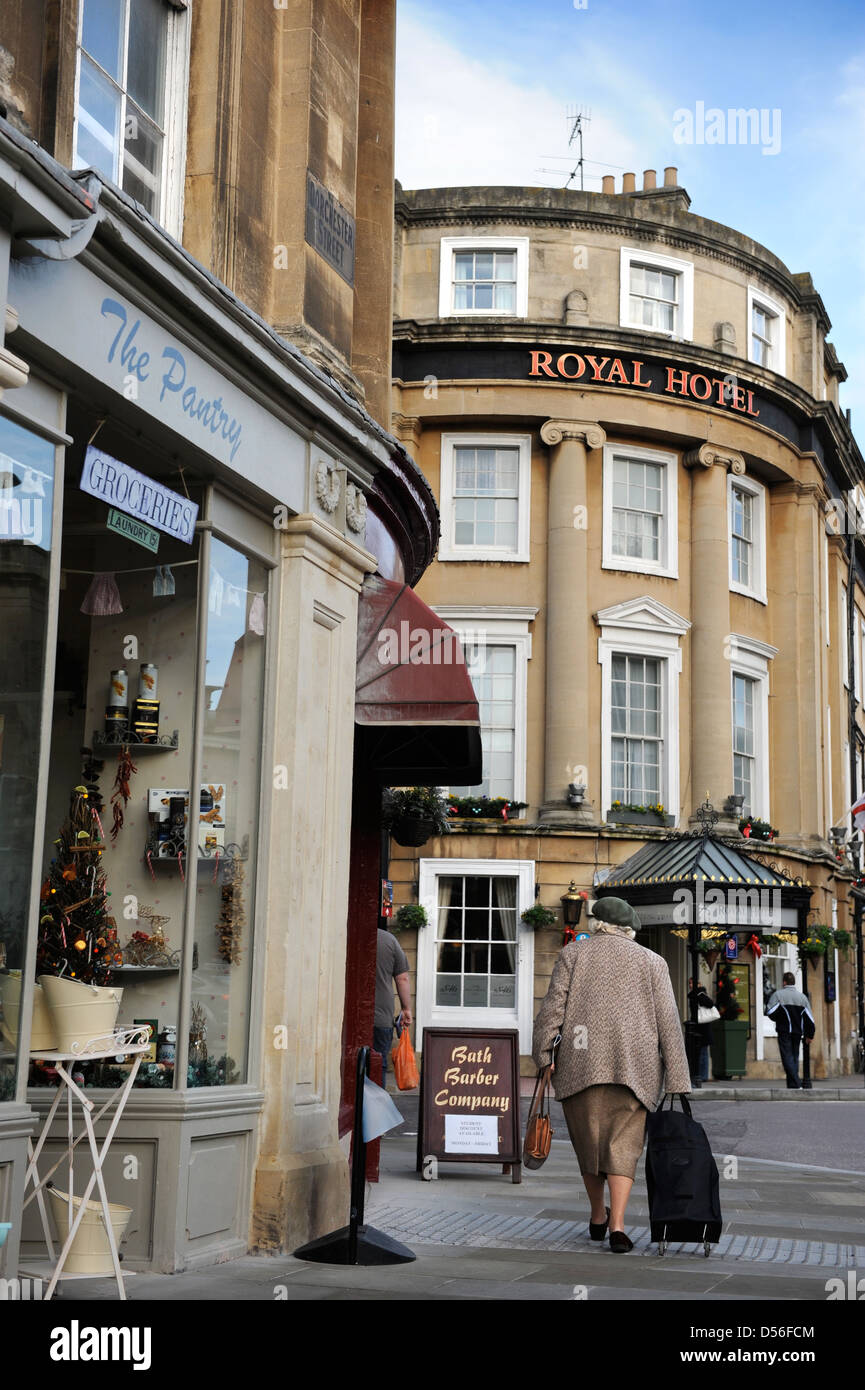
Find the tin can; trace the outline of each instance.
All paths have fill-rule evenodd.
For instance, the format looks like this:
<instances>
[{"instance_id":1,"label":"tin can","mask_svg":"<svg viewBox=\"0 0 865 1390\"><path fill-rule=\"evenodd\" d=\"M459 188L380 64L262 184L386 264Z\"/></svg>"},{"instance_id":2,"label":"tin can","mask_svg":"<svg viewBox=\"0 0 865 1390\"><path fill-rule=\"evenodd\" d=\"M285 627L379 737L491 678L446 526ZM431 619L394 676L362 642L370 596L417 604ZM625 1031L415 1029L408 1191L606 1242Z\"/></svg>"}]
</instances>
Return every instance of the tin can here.
<instances>
[{"instance_id":1,"label":"tin can","mask_svg":"<svg viewBox=\"0 0 865 1390\"><path fill-rule=\"evenodd\" d=\"M129 711L127 707L108 705L105 710L105 733L113 739L125 737L128 733L129 723Z\"/></svg>"},{"instance_id":2,"label":"tin can","mask_svg":"<svg viewBox=\"0 0 865 1390\"><path fill-rule=\"evenodd\" d=\"M128 708L128 673L124 668L112 670L110 678L109 705L117 707Z\"/></svg>"},{"instance_id":3,"label":"tin can","mask_svg":"<svg viewBox=\"0 0 865 1390\"><path fill-rule=\"evenodd\" d=\"M138 697L144 699L155 699L157 694L158 680L158 667L151 663L142 663L140 667L139 676Z\"/></svg>"},{"instance_id":4,"label":"tin can","mask_svg":"<svg viewBox=\"0 0 865 1390\"><path fill-rule=\"evenodd\" d=\"M159 1035L157 1046L157 1063L175 1062L176 1053L176 1025L167 1025Z\"/></svg>"},{"instance_id":5,"label":"tin can","mask_svg":"<svg viewBox=\"0 0 865 1390\"><path fill-rule=\"evenodd\" d=\"M133 720L142 720L149 723L158 724L159 720L160 704L158 700L141 699L140 697L134 701L133 712Z\"/></svg>"}]
</instances>

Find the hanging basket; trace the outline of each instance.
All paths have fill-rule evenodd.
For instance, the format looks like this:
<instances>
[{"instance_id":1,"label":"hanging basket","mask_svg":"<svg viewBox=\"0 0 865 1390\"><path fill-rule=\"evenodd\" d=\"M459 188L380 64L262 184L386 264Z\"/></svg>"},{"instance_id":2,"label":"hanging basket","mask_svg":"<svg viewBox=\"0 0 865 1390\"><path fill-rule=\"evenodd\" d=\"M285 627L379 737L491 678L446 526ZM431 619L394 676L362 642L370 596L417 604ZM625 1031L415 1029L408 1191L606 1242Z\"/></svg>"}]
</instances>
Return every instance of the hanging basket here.
<instances>
[{"instance_id":1,"label":"hanging basket","mask_svg":"<svg viewBox=\"0 0 865 1390\"><path fill-rule=\"evenodd\" d=\"M419 847L426 843L435 832L435 822L429 817L402 816L395 820L391 828L391 834L396 843L404 847Z\"/></svg>"},{"instance_id":2,"label":"hanging basket","mask_svg":"<svg viewBox=\"0 0 865 1390\"><path fill-rule=\"evenodd\" d=\"M712 950L704 953L704 957L709 971L713 970L716 963L721 953L719 950Z\"/></svg>"}]
</instances>

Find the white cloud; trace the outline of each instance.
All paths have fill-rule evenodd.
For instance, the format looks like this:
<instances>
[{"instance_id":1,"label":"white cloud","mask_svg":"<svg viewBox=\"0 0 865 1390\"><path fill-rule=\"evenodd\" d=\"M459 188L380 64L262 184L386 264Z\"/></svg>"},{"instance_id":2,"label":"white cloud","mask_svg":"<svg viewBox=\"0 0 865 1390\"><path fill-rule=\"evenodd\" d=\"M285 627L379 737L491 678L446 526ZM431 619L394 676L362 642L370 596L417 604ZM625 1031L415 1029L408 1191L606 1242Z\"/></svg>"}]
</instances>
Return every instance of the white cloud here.
<instances>
[{"instance_id":1,"label":"white cloud","mask_svg":"<svg viewBox=\"0 0 865 1390\"><path fill-rule=\"evenodd\" d=\"M542 85L516 81L492 60L479 61L466 55L415 14L400 10L397 29L396 175L406 189L477 184L563 187L571 166L566 165L568 129L566 111L570 98ZM642 93L642 118L633 120L635 104L641 100L625 73L583 45L579 56L605 89L609 83L628 98L629 129L640 131L639 144L607 117L593 114L584 155L609 160L612 167L641 170L647 147L643 117L653 126L665 128L671 149L672 117L653 94ZM586 188L600 189L600 167L588 165ZM540 172L560 165L562 174Z\"/></svg>"}]
</instances>

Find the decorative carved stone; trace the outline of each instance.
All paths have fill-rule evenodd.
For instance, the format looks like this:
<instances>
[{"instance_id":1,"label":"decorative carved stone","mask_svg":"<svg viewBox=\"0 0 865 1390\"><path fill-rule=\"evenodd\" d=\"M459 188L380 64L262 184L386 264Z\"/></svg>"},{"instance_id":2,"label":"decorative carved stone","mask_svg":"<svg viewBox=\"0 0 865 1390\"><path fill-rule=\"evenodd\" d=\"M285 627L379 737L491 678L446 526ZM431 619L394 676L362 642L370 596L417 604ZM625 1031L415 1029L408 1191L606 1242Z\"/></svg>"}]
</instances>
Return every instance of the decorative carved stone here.
<instances>
[{"instance_id":1,"label":"decorative carved stone","mask_svg":"<svg viewBox=\"0 0 865 1390\"><path fill-rule=\"evenodd\" d=\"M550 419L542 425L540 431L542 441L550 447L559 444L565 439L573 439L584 443L589 450L602 448L606 441L606 433L598 423Z\"/></svg>"},{"instance_id":2,"label":"decorative carved stone","mask_svg":"<svg viewBox=\"0 0 865 1390\"><path fill-rule=\"evenodd\" d=\"M315 469L315 485L316 499L321 507L326 513L331 514L335 511L340 499L341 491L341 483L338 468L332 463L320 458Z\"/></svg>"},{"instance_id":3,"label":"decorative carved stone","mask_svg":"<svg viewBox=\"0 0 865 1390\"><path fill-rule=\"evenodd\" d=\"M715 350L728 355L736 355L736 337L735 328L732 323L726 321L714 323L714 344Z\"/></svg>"},{"instance_id":4,"label":"decorative carved stone","mask_svg":"<svg viewBox=\"0 0 865 1390\"><path fill-rule=\"evenodd\" d=\"M704 443L696 449L685 454L683 461L686 468L702 467L707 468L717 465L738 475L744 474L746 470L744 458L739 452L709 443Z\"/></svg>"},{"instance_id":5,"label":"decorative carved stone","mask_svg":"<svg viewBox=\"0 0 865 1390\"><path fill-rule=\"evenodd\" d=\"M353 532L361 534L365 531L367 511L367 499L361 490L353 484L348 484L346 491L346 519L348 526Z\"/></svg>"},{"instance_id":6,"label":"decorative carved stone","mask_svg":"<svg viewBox=\"0 0 865 1390\"><path fill-rule=\"evenodd\" d=\"M588 298L584 291L575 288L565 297L564 306L563 322L567 325L584 326L589 323Z\"/></svg>"}]
</instances>

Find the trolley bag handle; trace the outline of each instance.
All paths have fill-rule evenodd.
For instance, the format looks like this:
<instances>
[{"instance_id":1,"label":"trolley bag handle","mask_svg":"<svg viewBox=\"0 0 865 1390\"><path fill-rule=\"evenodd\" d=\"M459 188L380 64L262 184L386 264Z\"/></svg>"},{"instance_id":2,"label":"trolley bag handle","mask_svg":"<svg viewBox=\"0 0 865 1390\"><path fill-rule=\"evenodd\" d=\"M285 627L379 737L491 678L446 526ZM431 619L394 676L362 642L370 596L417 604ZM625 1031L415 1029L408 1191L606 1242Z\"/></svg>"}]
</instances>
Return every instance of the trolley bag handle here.
<instances>
[{"instance_id":1,"label":"trolley bag handle","mask_svg":"<svg viewBox=\"0 0 865 1390\"><path fill-rule=\"evenodd\" d=\"M682 1109L689 1118L692 1117L692 1110L685 1093L666 1093L658 1107L658 1111L663 1110L666 1104L667 1095L670 1095L670 1110L673 1111L675 1107L674 1103L677 1094L681 1102Z\"/></svg>"}]
</instances>

